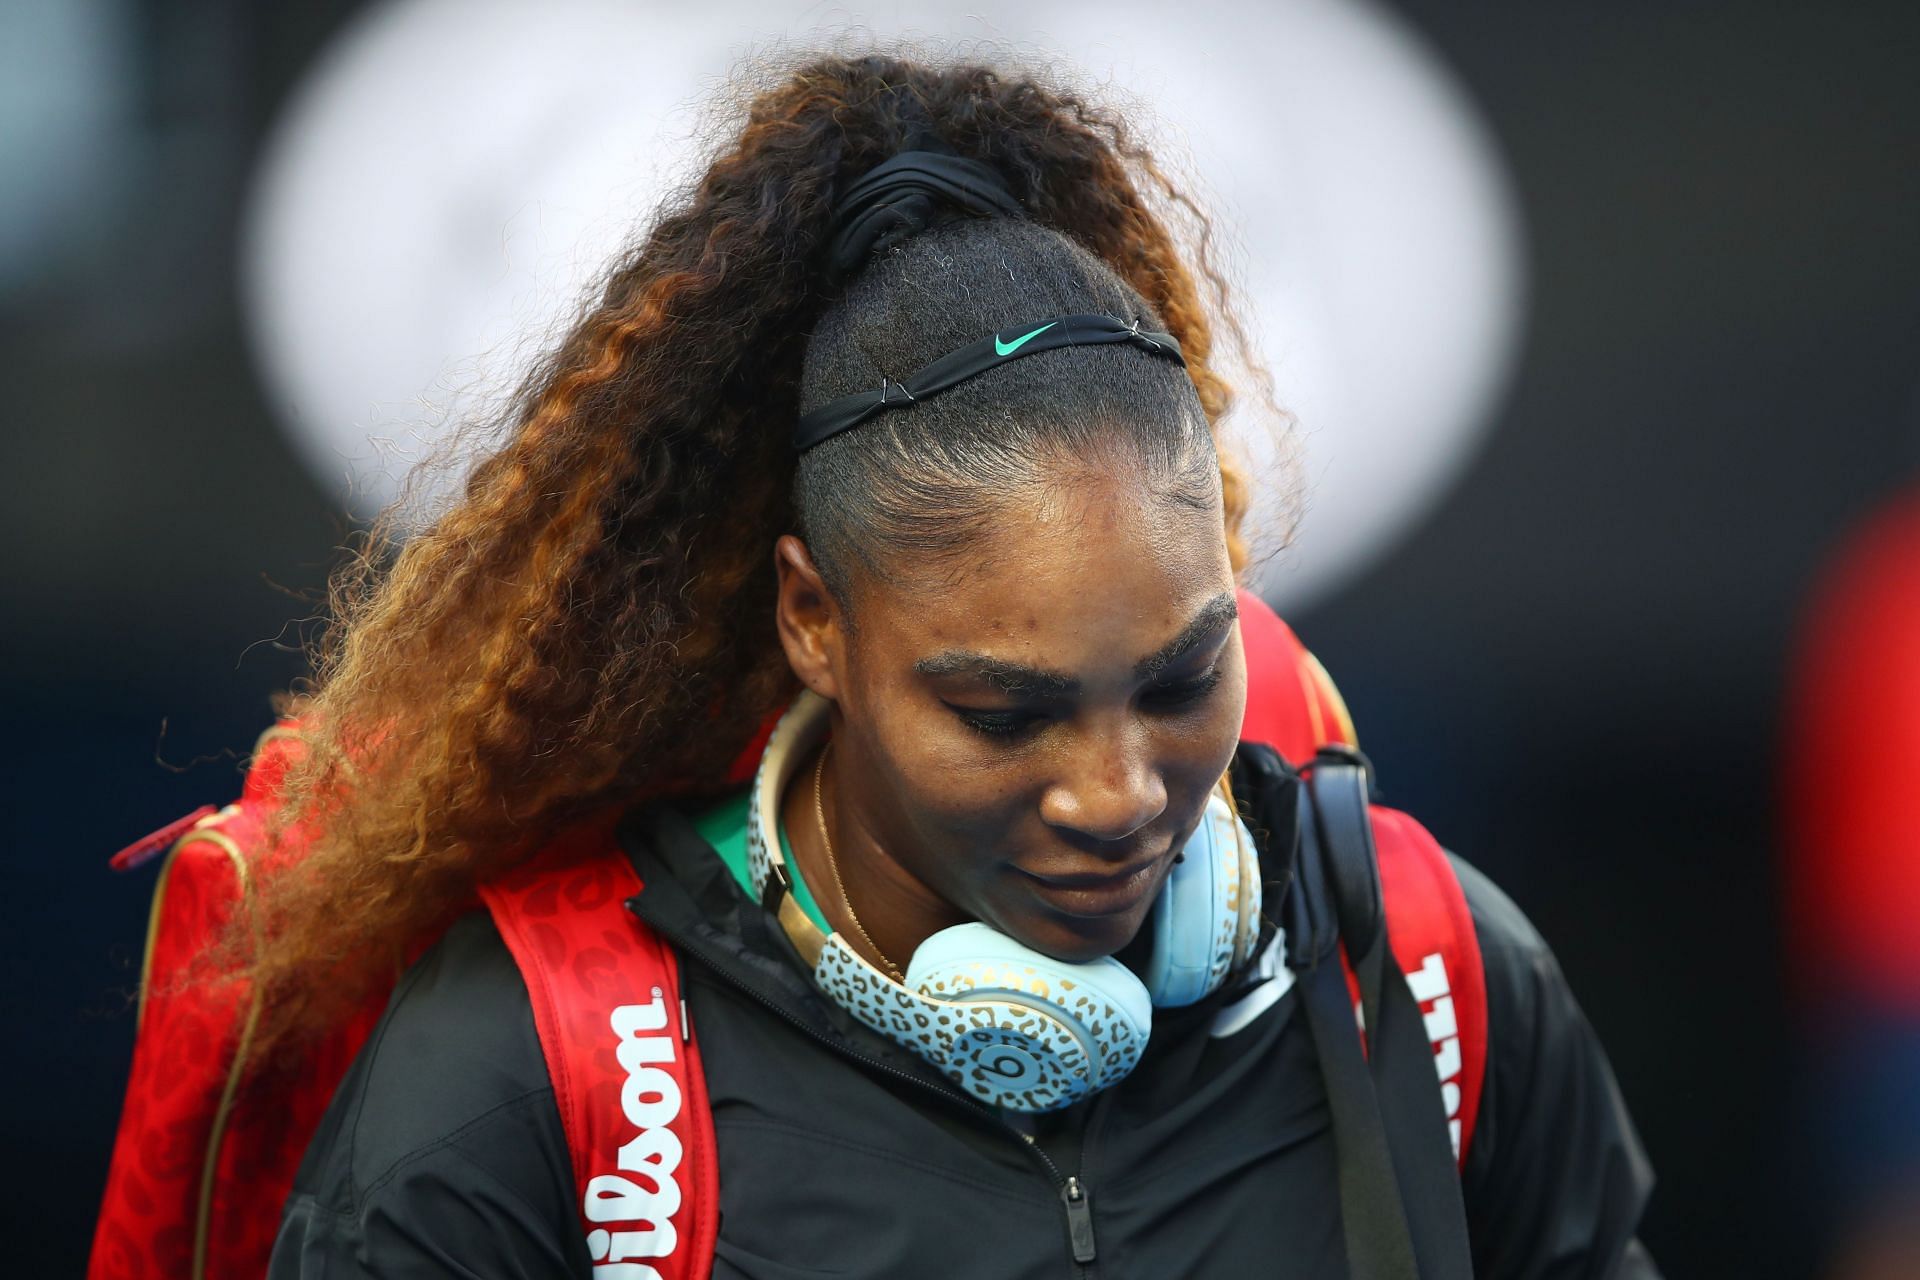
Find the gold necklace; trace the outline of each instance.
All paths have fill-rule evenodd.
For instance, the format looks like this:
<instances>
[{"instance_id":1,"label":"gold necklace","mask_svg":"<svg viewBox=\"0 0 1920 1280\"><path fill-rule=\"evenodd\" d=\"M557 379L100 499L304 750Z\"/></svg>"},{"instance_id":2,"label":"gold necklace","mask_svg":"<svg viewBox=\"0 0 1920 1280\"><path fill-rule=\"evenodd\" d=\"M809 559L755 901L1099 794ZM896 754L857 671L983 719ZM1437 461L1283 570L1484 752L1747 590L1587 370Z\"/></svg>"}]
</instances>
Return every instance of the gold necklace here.
<instances>
[{"instance_id":1,"label":"gold necklace","mask_svg":"<svg viewBox=\"0 0 1920 1280\"><path fill-rule=\"evenodd\" d=\"M833 742L830 738L816 765L814 780L814 807L827 858L836 889L844 904L850 921L871 952L881 960L895 981L904 983L904 974L876 944L860 922L842 882L826 825L821 797L821 781L824 763Z\"/></svg>"}]
</instances>

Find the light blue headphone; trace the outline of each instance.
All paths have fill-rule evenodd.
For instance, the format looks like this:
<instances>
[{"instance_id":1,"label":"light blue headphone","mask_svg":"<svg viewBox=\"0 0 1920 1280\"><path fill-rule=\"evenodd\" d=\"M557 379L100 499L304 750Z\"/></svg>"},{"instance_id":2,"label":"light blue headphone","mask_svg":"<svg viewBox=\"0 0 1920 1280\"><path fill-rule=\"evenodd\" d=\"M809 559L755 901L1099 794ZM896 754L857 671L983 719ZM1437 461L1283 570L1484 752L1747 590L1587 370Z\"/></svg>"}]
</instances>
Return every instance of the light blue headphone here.
<instances>
[{"instance_id":1,"label":"light blue headphone","mask_svg":"<svg viewBox=\"0 0 1920 1280\"><path fill-rule=\"evenodd\" d=\"M1150 1036L1152 1008L1191 1005L1217 988L1231 970L1248 959L1259 936L1261 889L1255 842L1236 814L1224 777L1151 910L1152 947L1143 978L1111 956L1080 964L1056 960L978 922L934 932L916 949L901 984L860 956L838 933L825 935L797 904L773 824L791 773L830 727L829 703L804 689L777 725L768 743L751 792L748 828L751 872L756 893L764 904L775 881L783 890L774 911L823 990L867 1026L922 1056L971 1094L991 1104L1025 1112L1054 1111L1120 1080L1136 1065Z\"/></svg>"}]
</instances>

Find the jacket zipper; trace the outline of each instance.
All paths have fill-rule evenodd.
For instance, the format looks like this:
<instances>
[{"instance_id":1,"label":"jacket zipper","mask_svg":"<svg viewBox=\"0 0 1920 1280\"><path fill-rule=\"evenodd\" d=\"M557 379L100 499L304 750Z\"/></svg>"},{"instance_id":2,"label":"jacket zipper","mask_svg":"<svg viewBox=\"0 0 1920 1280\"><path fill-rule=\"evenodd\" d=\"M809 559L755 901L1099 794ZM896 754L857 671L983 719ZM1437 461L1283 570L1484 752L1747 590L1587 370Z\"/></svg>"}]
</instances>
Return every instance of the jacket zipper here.
<instances>
[{"instance_id":1,"label":"jacket zipper","mask_svg":"<svg viewBox=\"0 0 1920 1280\"><path fill-rule=\"evenodd\" d=\"M1019 1145L1033 1156L1056 1189L1064 1207L1073 1261L1082 1269L1095 1260L1096 1252L1089 1196L1078 1176L1064 1175L1036 1141L995 1114L986 1105L859 1051L814 1027L693 948L682 946L675 948L683 955L690 955L729 984L815 1040L852 1059L893 1078L903 1080L954 1105L975 1119L983 1120L1020 1140ZM1088 1118L1089 1138L1096 1114L1103 1109L1104 1095Z\"/></svg>"},{"instance_id":2,"label":"jacket zipper","mask_svg":"<svg viewBox=\"0 0 1920 1280\"><path fill-rule=\"evenodd\" d=\"M1090 1206L1086 1193L1077 1176L1068 1176L1060 1193L1065 1204L1071 1244L1074 1260L1083 1266L1095 1260L1096 1252Z\"/></svg>"},{"instance_id":3,"label":"jacket zipper","mask_svg":"<svg viewBox=\"0 0 1920 1280\"><path fill-rule=\"evenodd\" d=\"M1075 1261L1083 1266L1094 1261L1096 1254L1089 1191L1082 1179L1090 1174L1093 1145L1111 1098L1110 1090L1097 1096L1088 1115L1080 1144L1079 1173L1068 1177L1062 1191L1067 1213L1070 1237Z\"/></svg>"}]
</instances>

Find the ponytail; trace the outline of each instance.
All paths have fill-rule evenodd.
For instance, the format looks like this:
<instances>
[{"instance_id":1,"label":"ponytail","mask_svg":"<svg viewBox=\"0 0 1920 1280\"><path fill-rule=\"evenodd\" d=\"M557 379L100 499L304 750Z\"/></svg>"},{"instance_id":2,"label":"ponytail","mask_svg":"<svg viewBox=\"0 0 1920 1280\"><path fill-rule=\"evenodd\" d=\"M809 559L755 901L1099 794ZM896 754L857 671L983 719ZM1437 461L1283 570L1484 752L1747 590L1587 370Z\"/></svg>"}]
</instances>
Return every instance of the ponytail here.
<instances>
[{"instance_id":1,"label":"ponytail","mask_svg":"<svg viewBox=\"0 0 1920 1280\"><path fill-rule=\"evenodd\" d=\"M975 66L938 66L875 55L810 59L747 103L744 120L690 191L670 202L641 242L614 265L601 295L513 397L507 443L472 469L458 502L402 546L397 510L383 514L331 586L332 625L315 648L312 686L281 705L304 720L309 751L285 782L281 823L309 821L317 833L306 857L262 883L252 974L265 998L259 1035L269 1049L329 1023L408 949L471 903L473 890L563 830L657 796L696 800L712 793L759 724L798 689L774 632L772 542L796 525L792 430L803 396L826 397L846 355L823 336L869 277L841 286L825 267L837 197L865 172L933 130L954 152L995 167L1033 221L1122 283L1179 341L1208 423L1218 424L1230 395L1212 367L1211 311L1231 322L1220 277L1206 262L1206 223L1114 116L1032 78ZM1220 453L1230 556L1242 569L1245 484ZM1156 206L1200 227L1194 254L1212 294L1206 301Z\"/></svg>"}]
</instances>

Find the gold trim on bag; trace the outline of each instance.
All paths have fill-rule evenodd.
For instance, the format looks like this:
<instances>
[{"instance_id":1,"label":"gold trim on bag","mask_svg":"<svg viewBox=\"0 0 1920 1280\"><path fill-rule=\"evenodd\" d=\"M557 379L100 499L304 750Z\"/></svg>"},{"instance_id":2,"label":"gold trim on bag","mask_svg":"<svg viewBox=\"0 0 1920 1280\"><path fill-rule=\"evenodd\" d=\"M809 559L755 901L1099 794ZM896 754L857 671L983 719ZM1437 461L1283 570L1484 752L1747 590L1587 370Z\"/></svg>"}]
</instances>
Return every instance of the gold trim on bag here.
<instances>
[{"instance_id":1,"label":"gold trim on bag","mask_svg":"<svg viewBox=\"0 0 1920 1280\"><path fill-rule=\"evenodd\" d=\"M136 1020L136 1040L144 1025L144 1016L151 979L151 968L163 902L174 860L174 856L187 836L183 837L172 846L163 862L152 894L138 988Z\"/></svg>"},{"instance_id":2,"label":"gold trim on bag","mask_svg":"<svg viewBox=\"0 0 1920 1280\"><path fill-rule=\"evenodd\" d=\"M142 1031L152 978L152 966L160 923L175 861L182 849L197 840L212 843L224 853L233 867L238 891L236 909L246 913L253 951L257 955L262 937L254 903L254 888L246 856L232 838L214 828L240 811L238 800L200 820L170 846L153 890L142 960L136 1016L136 1039ZM193 1280L205 1280L213 1203L213 1193L221 1150L247 1064L263 1005L257 985L250 984L247 1008L207 1140L195 1213L190 1275ZM254 762L270 744L285 738L305 742L299 729L282 720L269 726L255 741L252 755Z\"/></svg>"},{"instance_id":3,"label":"gold trim on bag","mask_svg":"<svg viewBox=\"0 0 1920 1280\"><path fill-rule=\"evenodd\" d=\"M207 1252L213 1204L213 1189L221 1146L237 1095L261 1009L260 994L256 985L249 990L247 1012L208 1137L195 1216L194 1240L190 1275L193 1280L205 1280ZM231 815L231 806L183 836L168 856L168 869L179 850L195 840L207 841L224 851L233 866L240 891L238 909L247 912L249 927L256 952L260 941L259 924L253 912L251 875L244 855L233 839L207 825Z\"/></svg>"},{"instance_id":4,"label":"gold trim on bag","mask_svg":"<svg viewBox=\"0 0 1920 1280\"><path fill-rule=\"evenodd\" d=\"M152 961L164 897L167 889L175 855L182 846L198 836L204 828L222 821L236 811L236 806L231 805L203 818L173 843L163 861L153 892L143 950L136 1009L136 1038L142 1028L150 983Z\"/></svg>"}]
</instances>

